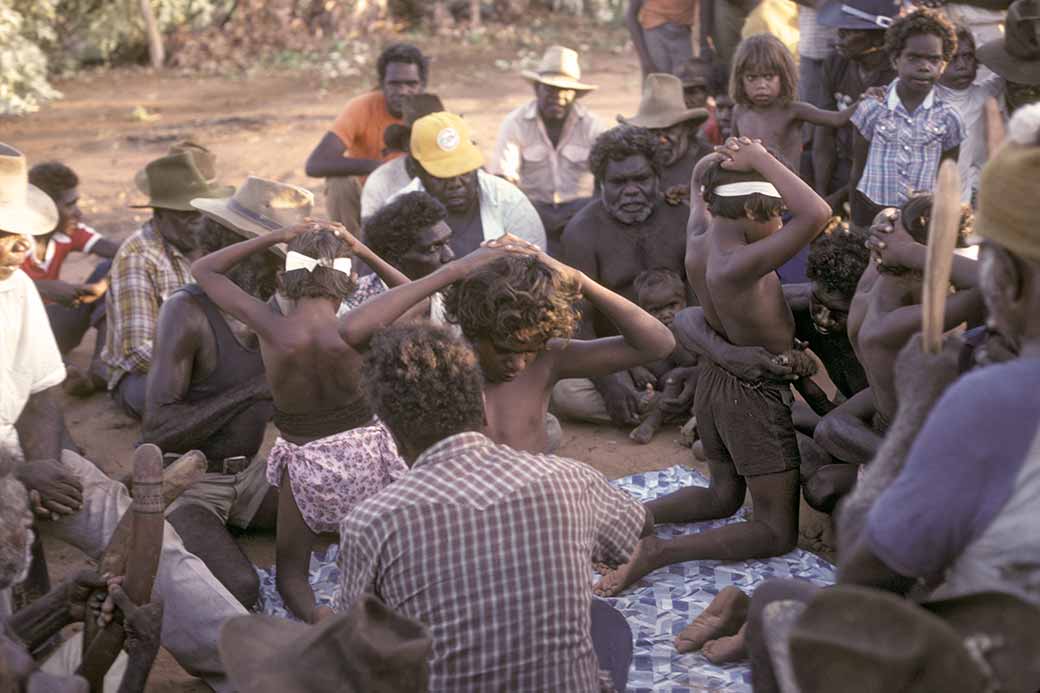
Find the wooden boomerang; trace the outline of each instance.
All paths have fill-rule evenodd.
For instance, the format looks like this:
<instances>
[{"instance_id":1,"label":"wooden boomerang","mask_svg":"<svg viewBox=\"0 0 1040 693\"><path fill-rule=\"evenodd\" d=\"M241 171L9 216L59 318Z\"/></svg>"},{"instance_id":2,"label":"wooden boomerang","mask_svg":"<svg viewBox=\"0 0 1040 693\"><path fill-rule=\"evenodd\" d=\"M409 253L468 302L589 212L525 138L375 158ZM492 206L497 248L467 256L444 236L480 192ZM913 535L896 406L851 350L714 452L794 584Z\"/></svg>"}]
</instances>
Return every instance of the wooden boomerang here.
<instances>
[{"instance_id":1,"label":"wooden boomerang","mask_svg":"<svg viewBox=\"0 0 1040 693\"><path fill-rule=\"evenodd\" d=\"M125 566L126 579L123 588L129 598L137 605L147 604L150 600L162 548L164 527L163 511L167 505L205 473L206 458L198 451L189 452L163 471L162 451L157 447L146 443L136 449L133 462L133 502L130 509L121 519L99 564L101 574L121 575ZM121 650L125 635L123 626L113 620L93 638L84 633L85 653L77 673L88 681L92 692L101 692L104 677Z\"/></svg>"},{"instance_id":2,"label":"wooden boomerang","mask_svg":"<svg viewBox=\"0 0 1040 693\"><path fill-rule=\"evenodd\" d=\"M936 354L941 352L944 329L944 315L961 213L961 184L956 160L948 159L941 164L933 196L933 203L928 235L927 257L924 275L924 287L922 307L922 342L925 353Z\"/></svg>"}]
</instances>

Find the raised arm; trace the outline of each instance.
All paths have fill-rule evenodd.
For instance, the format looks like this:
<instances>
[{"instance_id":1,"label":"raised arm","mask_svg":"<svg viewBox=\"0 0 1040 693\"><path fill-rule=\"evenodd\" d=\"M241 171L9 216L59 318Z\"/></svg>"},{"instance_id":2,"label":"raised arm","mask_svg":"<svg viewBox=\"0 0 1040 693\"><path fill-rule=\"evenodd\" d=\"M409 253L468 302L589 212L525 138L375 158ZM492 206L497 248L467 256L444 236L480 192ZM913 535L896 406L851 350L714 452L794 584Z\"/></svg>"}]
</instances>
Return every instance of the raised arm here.
<instances>
[{"instance_id":1,"label":"raised arm","mask_svg":"<svg viewBox=\"0 0 1040 693\"><path fill-rule=\"evenodd\" d=\"M576 217L567 224L562 236L563 258L565 263L595 281L599 279L599 270L595 244L594 231L587 231L585 226L581 224L574 224L576 220L580 221L580 217ZM582 321L576 336L582 339L594 339L595 335L593 310L590 304L583 297L578 306L582 316Z\"/></svg>"},{"instance_id":2,"label":"raised arm","mask_svg":"<svg viewBox=\"0 0 1040 693\"><path fill-rule=\"evenodd\" d=\"M822 229L830 214L830 207L800 177L767 152L762 145L747 138L731 139L718 150L730 158L721 165L728 169L738 171L757 171L776 188L792 216L782 228L763 239L731 250L720 258L719 276L728 281L746 282L752 278L758 278L774 271L812 241Z\"/></svg>"},{"instance_id":3,"label":"raised arm","mask_svg":"<svg viewBox=\"0 0 1040 693\"><path fill-rule=\"evenodd\" d=\"M372 298L339 318L339 332L344 341L357 349L364 349L375 334L395 321L417 303L486 264L508 253L537 254L538 249L522 240L508 234L501 238L486 242L477 250L444 266L423 278L399 286Z\"/></svg>"},{"instance_id":4,"label":"raised arm","mask_svg":"<svg viewBox=\"0 0 1040 693\"><path fill-rule=\"evenodd\" d=\"M831 128L838 128L847 125L856 109L858 102L840 111L836 111L821 109L808 102L793 102L791 106L794 112L796 119L816 125Z\"/></svg>"},{"instance_id":5,"label":"raised arm","mask_svg":"<svg viewBox=\"0 0 1040 693\"><path fill-rule=\"evenodd\" d=\"M339 136L332 132L327 132L309 156L305 165L305 171L308 176L318 178L356 176L367 176L380 166L381 162L377 160L345 157L346 146Z\"/></svg>"},{"instance_id":6,"label":"raised arm","mask_svg":"<svg viewBox=\"0 0 1040 693\"><path fill-rule=\"evenodd\" d=\"M853 159L848 184L847 193L853 220L858 218L857 210L860 204L855 193L864 172L869 153L870 143L861 133L858 128L853 127Z\"/></svg>"},{"instance_id":7,"label":"raised arm","mask_svg":"<svg viewBox=\"0 0 1040 693\"><path fill-rule=\"evenodd\" d=\"M271 398L265 375L240 383L234 388L204 400L187 403L184 399L190 388L195 360L200 347L202 331L210 329L204 314L190 295L180 292L166 301L160 310L154 356L147 380L146 404L141 433L141 442L152 443L169 452L184 452L199 447L254 401Z\"/></svg>"},{"instance_id":8,"label":"raised arm","mask_svg":"<svg viewBox=\"0 0 1040 693\"><path fill-rule=\"evenodd\" d=\"M553 357L554 374L557 379L602 376L668 357L675 348L675 338L665 325L628 299L604 287L582 273L542 253L539 258L543 263L579 284L583 296L592 306L617 327L621 336L589 340L554 340L549 349Z\"/></svg>"}]
</instances>

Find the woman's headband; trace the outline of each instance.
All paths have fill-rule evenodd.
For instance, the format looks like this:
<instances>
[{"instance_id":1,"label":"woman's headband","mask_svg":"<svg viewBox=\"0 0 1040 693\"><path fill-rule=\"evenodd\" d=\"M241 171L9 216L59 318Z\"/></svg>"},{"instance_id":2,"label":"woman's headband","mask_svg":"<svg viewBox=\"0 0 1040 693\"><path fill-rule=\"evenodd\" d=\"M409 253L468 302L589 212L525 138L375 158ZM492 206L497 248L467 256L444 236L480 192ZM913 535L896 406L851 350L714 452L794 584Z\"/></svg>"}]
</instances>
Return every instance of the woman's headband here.
<instances>
[{"instance_id":1,"label":"woman's headband","mask_svg":"<svg viewBox=\"0 0 1040 693\"><path fill-rule=\"evenodd\" d=\"M757 193L769 197L781 199L781 195L771 183L763 181L746 181L720 185L714 188L713 192L716 196L723 197L739 197Z\"/></svg>"}]
</instances>

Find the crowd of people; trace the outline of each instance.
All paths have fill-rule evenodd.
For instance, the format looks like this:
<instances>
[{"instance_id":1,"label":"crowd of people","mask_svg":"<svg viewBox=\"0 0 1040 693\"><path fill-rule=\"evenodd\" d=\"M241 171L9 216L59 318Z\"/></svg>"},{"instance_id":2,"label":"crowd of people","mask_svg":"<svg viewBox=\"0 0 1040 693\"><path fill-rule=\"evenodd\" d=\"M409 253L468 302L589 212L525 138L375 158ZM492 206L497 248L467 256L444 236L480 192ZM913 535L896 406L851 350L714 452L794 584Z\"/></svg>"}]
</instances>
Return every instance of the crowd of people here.
<instances>
[{"instance_id":1,"label":"crowd of people","mask_svg":"<svg viewBox=\"0 0 1040 693\"><path fill-rule=\"evenodd\" d=\"M580 102L596 86L583 79L578 51L553 45L526 78L534 96L508 114L487 160L462 117L428 89L431 60L412 44L390 44L377 60L378 88L351 99L305 162L307 175L326 179L326 221L304 188L251 176L234 188L221 182L216 155L197 141L178 142L134 177L152 217L120 244L84 224L76 172L60 161L31 163L10 143L0 151L0 690L86 691L78 671L95 627L61 643L59 634L69 623L123 624L127 643L103 690L142 691L160 645L216 691L624 691L634 650L626 618L607 601L658 569L681 562L754 560L787 554L797 545L800 499L835 518L838 581L825 589L796 580L766 582L750 594L729 586L675 638L677 652L700 652L714 664L750 659L754 691L1035 691L1040 688L1040 386L1040 209L1040 1L916 8L887 0L828 0L800 4L798 58L778 36L747 30L758 2L631 0L626 20L645 77L639 107L612 127ZM204 474L165 506L163 542L150 603L134 604L119 576L87 570L52 588L38 534L59 538L99 559L132 503L127 486L84 458L64 422L62 398L103 392L140 426L140 442L158 446L168 466L195 449L205 457ZM684 424L711 480L641 504L586 463L555 456L566 420L623 427L644 444L664 425ZM259 577L233 534L258 528L276 532L276 587L294 620L258 615ZM339 534L341 585L334 605L319 604L308 578L312 551L326 533ZM959 220L949 285L930 271L932 219ZM664 539L654 526L730 518L750 494L753 511L744 521ZM920 336L927 296L942 295L942 349L932 354ZM62 264L72 251L99 256L85 283L62 280ZM98 337L87 370L63 362L93 326ZM958 190L936 189L940 167L956 161ZM279 435L266 457L260 453L269 422Z\"/></svg>"}]
</instances>

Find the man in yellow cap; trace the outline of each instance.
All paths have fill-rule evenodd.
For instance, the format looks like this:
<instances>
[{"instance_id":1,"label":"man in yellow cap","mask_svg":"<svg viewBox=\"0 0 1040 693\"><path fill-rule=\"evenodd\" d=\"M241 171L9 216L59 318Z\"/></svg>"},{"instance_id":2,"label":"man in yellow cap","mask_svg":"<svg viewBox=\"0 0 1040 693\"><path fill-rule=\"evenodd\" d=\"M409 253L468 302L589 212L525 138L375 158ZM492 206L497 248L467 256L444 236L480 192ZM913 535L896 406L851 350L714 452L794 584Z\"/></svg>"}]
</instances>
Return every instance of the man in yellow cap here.
<instances>
[{"instance_id":1,"label":"man in yellow cap","mask_svg":"<svg viewBox=\"0 0 1040 693\"><path fill-rule=\"evenodd\" d=\"M550 46L536 71L523 71L523 77L533 84L535 98L512 111L502 123L489 167L492 172L519 186L533 203L546 228L550 255L558 257L560 236L566 224L591 198L592 178L588 163L589 153L596 138L605 128L602 122L579 103L580 98L597 88L582 81L577 51L561 46Z\"/></svg>"},{"instance_id":2,"label":"man in yellow cap","mask_svg":"<svg viewBox=\"0 0 1040 693\"><path fill-rule=\"evenodd\" d=\"M447 211L446 221L452 232L450 246L456 257L463 257L485 241L497 238L509 233L546 250L546 236L543 224L534 207L521 190L511 183L483 170L484 157L472 140L469 127L465 120L456 114L441 111L418 119L412 127L409 156L406 162L407 171L413 178L409 184L389 199L416 190L426 191L444 205Z\"/></svg>"}]
</instances>

